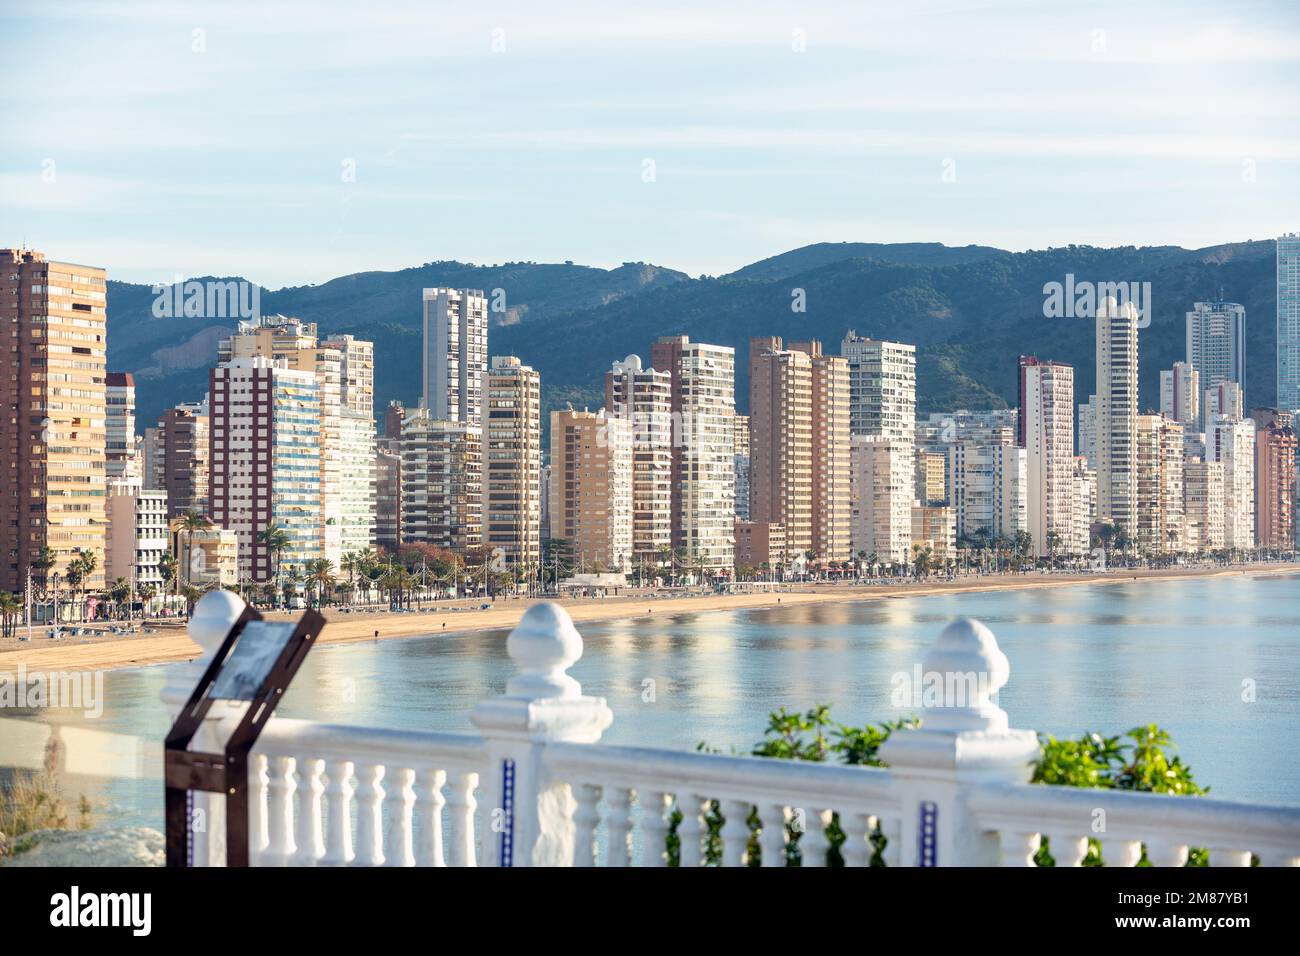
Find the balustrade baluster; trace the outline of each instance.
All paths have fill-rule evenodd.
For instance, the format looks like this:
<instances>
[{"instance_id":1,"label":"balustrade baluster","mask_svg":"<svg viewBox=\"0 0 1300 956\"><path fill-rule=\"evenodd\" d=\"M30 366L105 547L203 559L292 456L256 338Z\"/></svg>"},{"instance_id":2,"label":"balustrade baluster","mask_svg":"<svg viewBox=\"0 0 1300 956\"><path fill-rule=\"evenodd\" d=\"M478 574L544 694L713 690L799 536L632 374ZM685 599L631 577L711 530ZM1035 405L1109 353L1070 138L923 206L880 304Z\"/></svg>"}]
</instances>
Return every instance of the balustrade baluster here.
<instances>
[{"instance_id":1,"label":"balustrade baluster","mask_svg":"<svg viewBox=\"0 0 1300 956\"><path fill-rule=\"evenodd\" d=\"M704 815L709 807L709 801L705 798L690 794L679 794L677 803L682 815L682 819L678 827L679 847L679 866L684 867L700 866L704 860L702 843L706 830Z\"/></svg>"},{"instance_id":2,"label":"balustrade baluster","mask_svg":"<svg viewBox=\"0 0 1300 956\"><path fill-rule=\"evenodd\" d=\"M840 819L841 826L846 838L841 850L845 865L851 867L869 866L874 848L869 840L876 824L876 817L863 813L848 814L842 813Z\"/></svg>"},{"instance_id":3,"label":"balustrade baluster","mask_svg":"<svg viewBox=\"0 0 1300 956\"><path fill-rule=\"evenodd\" d=\"M804 815L805 831L802 835L799 842L802 867L825 867L827 863L827 852L829 845L824 828L830 823L830 811L821 811L809 810Z\"/></svg>"},{"instance_id":4,"label":"balustrade baluster","mask_svg":"<svg viewBox=\"0 0 1300 956\"><path fill-rule=\"evenodd\" d=\"M421 808L422 819L415 865L425 867L442 867L446 865L443 849L443 809L446 803L442 790L446 780L446 771L430 768L423 769L419 778L419 794L417 807Z\"/></svg>"},{"instance_id":5,"label":"balustrade baluster","mask_svg":"<svg viewBox=\"0 0 1300 956\"><path fill-rule=\"evenodd\" d=\"M638 795L638 802L640 809L641 861L643 866L652 867L663 867L667 864L666 847L666 839L669 827L665 815L666 807L671 803L671 795L661 791L641 791Z\"/></svg>"},{"instance_id":6,"label":"balustrade baluster","mask_svg":"<svg viewBox=\"0 0 1300 956\"><path fill-rule=\"evenodd\" d=\"M1049 851L1054 861L1056 867L1080 867L1088 852L1088 839L1084 837L1078 837L1061 834L1050 834L1049 839Z\"/></svg>"},{"instance_id":7,"label":"balustrade baluster","mask_svg":"<svg viewBox=\"0 0 1300 956\"><path fill-rule=\"evenodd\" d=\"M1146 852L1149 862L1155 867L1181 867L1186 864L1189 852L1188 846L1171 839L1146 840Z\"/></svg>"},{"instance_id":8,"label":"balustrade baluster","mask_svg":"<svg viewBox=\"0 0 1300 956\"><path fill-rule=\"evenodd\" d=\"M1209 854L1209 866L1214 867L1249 867L1251 863L1251 853L1247 851L1218 846L1208 848Z\"/></svg>"},{"instance_id":9,"label":"balustrade baluster","mask_svg":"<svg viewBox=\"0 0 1300 956\"><path fill-rule=\"evenodd\" d=\"M1135 841L1108 839L1103 838L1101 842L1102 859L1104 864L1111 867L1131 867L1137 864L1141 856L1141 841Z\"/></svg>"},{"instance_id":10,"label":"balustrade baluster","mask_svg":"<svg viewBox=\"0 0 1300 956\"><path fill-rule=\"evenodd\" d=\"M472 772L458 771L453 775L448 802L450 810L450 865L454 867L471 867L476 865L475 854L475 835L474 816L477 805L474 793L479 783L479 774Z\"/></svg>"},{"instance_id":11,"label":"balustrade baluster","mask_svg":"<svg viewBox=\"0 0 1300 956\"><path fill-rule=\"evenodd\" d=\"M353 792L351 784L353 765L349 760L330 760L326 770L327 783L325 789L325 798L327 806L325 852L318 864L325 866L347 866L353 862L351 809Z\"/></svg>"},{"instance_id":12,"label":"balustrade baluster","mask_svg":"<svg viewBox=\"0 0 1300 956\"><path fill-rule=\"evenodd\" d=\"M901 832L902 822L899 817L891 816L882 823L882 833L886 840L886 844L882 856L886 866L899 866L901 862L902 842Z\"/></svg>"},{"instance_id":13,"label":"balustrade baluster","mask_svg":"<svg viewBox=\"0 0 1300 956\"><path fill-rule=\"evenodd\" d=\"M321 759L309 758L297 760L296 852L293 862L299 866L315 866L324 855L321 797L324 789L320 779L324 763Z\"/></svg>"},{"instance_id":14,"label":"balustrade baluster","mask_svg":"<svg viewBox=\"0 0 1300 956\"><path fill-rule=\"evenodd\" d=\"M783 867L787 865L786 848L786 806L778 804L760 807L761 828L759 838L761 854L761 867Z\"/></svg>"},{"instance_id":15,"label":"balustrade baluster","mask_svg":"<svg viewBox=\"0 0 1300 956\"><path fill-rule=\"evenodd\" d=\"M1035 867L1034 857L1041 843L1040 834L1036 832L1003 830L999 833L1001 866L1006 867Z\"/></svg>"},{"instance_id":16,"label":"balustrade baluster","mask_svg":"<svg viewBox=\"0 0 1300 956\"><path fill-rule=\"evenodd\" d=\"M386 770L382 764L362 763L357 771L356 803L357 807L356 847L353 866L381 866L384 861L382 845L382 805L384 790L381 781Z\"/></svg>"},{"instance_id":17,"label":"balustrade baluster","mask_svg":"<svg viewBox=\"0 0 1300 956\"><path fill-rule=\"evenodd\" d=\"M577 804L573 818L575 834L574 867L591 867L596 865L595 831L600 821L598 805L602 795L602 789L599 785L584 784L574 788L574 796Z\"/></svg>"},{"instance_id":18,"label":"balustrade baluster","mask_svg":"<svg viewBox=\"0 0 1300 956\"><path fill-rule=\"evenodd\" d=\"M722 802L722 810L724 821L720 834L723 848L722 865L726 867L739 867L745 865L747 846L751 835L747 821L752 806L746 801L729 800Z\"/></svg>"},{"instance_id":19,"label":"balustrade baluster","mask_svg":"<svg viewBox=\"0 0 1300 956\"><path fill-rule=\"evenodd\" d=\"M293 827L293 804L292 797L295 789L294 772L295 761L293 757L280 756L269 759L267 834L267 845L265 853L265 866L284 866L289 862L295 851Z\"/></svg>"},{"instance_id":20,"label":"balustrade baluster","mask_svg":"<svg viewBox=\"0 0 1300 956\"><path fill-rule=\"evenodd\" d=\"M268 844L267 821L268 780L267 757L263 754L253 754L248 765L250 864L255 865L262 865L262 859Z\"/></svg>"},{"instance_id":21,"label":"balustrade baluster","mask_svg":"<svg viewBox=\"0 0 1300 956\"><path fill-rule=\"evenodd\" d=\"M388 818L384 849L385 865L391 867L414 867L412 820L415 795L412 785L415 775L413 770L408 768L394 769L389 778L385 803Z\"/></svg>"}]
</instances>

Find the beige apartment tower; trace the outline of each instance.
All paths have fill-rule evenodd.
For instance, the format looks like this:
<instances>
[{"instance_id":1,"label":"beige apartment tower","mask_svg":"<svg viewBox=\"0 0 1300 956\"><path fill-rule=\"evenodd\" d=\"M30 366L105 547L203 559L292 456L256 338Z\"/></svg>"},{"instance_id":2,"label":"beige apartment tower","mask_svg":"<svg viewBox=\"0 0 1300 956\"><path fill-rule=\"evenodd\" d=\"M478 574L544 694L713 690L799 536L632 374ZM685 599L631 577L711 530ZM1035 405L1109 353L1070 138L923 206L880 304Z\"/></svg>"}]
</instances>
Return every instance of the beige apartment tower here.
<instances>
[{"instance_id":1,"label":"beige apartment tower","mask_svg":"<svg viewBox=\"0 0 1300 956\"><path fill-rule=\"evenodd\" d=\"M550 495L549 514L551 539L568 540L579 573L629 573L632 569L633 545L632 521L633 507L633 447L631 422L611 416L602 409L599 413L571 411L552 411L550 426Z\"/></svg>"},{"instance_id":2,"label":"beige apartment tower","mask_svg":"<svg viewBox=\"0 0 1300 956\"><path fill-rule=\"evenodd\" d=\"M26 249L0 249L0 526L4 552L0 553L0 590L23 591L30 568L37 582L53 573L65 574L68 562L80 548L95 556L96 569L83 584L88 589L103 588L106 535L106 335L105 271L97 268L45 260L44 253ZM47 570L38 566L43 548L52 551L53 563Z\"/></svg>"},{"instance_id":3,"label":"beige apartment tower","mask_svg":"<svg viewBox=\"0 0 1300 956\"><path fill-rule=\"evenodd\" d=\"M513 356L493 357L487 379L485 421L483 520L485 545L494 556L498 555L508 568L529 571L539 567L541 559L541 419L540 374Z\"/></svg>"}]
</instances>

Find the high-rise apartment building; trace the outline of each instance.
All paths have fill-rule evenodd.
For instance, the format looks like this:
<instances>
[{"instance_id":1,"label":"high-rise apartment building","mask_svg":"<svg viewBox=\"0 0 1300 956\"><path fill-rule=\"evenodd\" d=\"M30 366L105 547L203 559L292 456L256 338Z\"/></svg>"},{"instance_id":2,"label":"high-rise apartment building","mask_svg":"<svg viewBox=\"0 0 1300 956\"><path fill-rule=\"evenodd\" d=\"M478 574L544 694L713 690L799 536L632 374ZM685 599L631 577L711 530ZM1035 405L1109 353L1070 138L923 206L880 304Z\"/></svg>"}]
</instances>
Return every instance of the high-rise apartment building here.
<instances>
[{"instance_id":1,"label":"high-rise apartment building","mask_svg":"<svg viewBox=\"0 0 1300 956\"><path fill-rule=\"evenodd\" d=\"M169 549L167 529L166 494L163 489L142 489L140 478L132 476L112 479L108 482L106 547L104 571L107 586L111 586L120 578L126 580L135 590L151 585L161 594L164 584L160 562ZM181 568L181 581L188 584Z\"/></svg>"},{"instance_id":2,"label":"high-rise apartment building","mask_svg":"<svg viewBox=\"0 0 1300 956\"><path fill-rule=\"evenodd\" d=\"M1235 420L1247 417L1242 388L1238 383L1226 381L1204 390L1201 408L1201 430L1206 431L1215 418L1220 416Z\"/></svg>"},{"instance_id":3,"label":"high-rise apartment building","mask_svg":"<svg viewBox=\"0 0 1300 956\"><path fill-rule=\"evenodd\" d=\"M860 337L851 329L842 342L841 351L849 366L851 431L853 435L875 435L908 441L915 441L916 397L916 349L914 345L876 340Z\"/></svg>"},{"instance_id":4,"label":"high-rise apartment building","mask_svg":"<svg viewBox=\"0 0 1300 956\"><path fill-rule=\"evenodd\" d=\"M131 373L107 372L106 377L106 417L105 422L106 444L106 476L109 480L126 477L143 477L143 464L137 456L136 443L136 396L134 379Z\"/></svg>"},{"instance_id":5,"label":"high-rise apartment building","mask_svg":"<svg viewBox=\"0 0 1300 956\"><path fill-rule=\"evenodd\" d=\"M918 448L916 455L916 498L923 505L932 507L947 505L946 476L947 453L941 451Z\"/></svg>"},{"instance_id":6,"label":"high-rise apartment building","mask_svg":"<svg viewBox=\"0 0 1300 956\"><path fill-rule=\"evenodd\" d=\"M1259 547L1291 551L1295 542L1295 496L1297 464L1297 435L1291 413L1274 408L1256 408L1251 415L1256 428L1255 445L1256 456L1255 477L1256 540Z\"/></svg>"},{"instance_id":7,"label":"high-rise apartment building","mask_svg":"<svg viewBox=\"0 0 1300 956\"><path fill-rule=\"evenodd\" d=\"M793 343L786 350L778 337L763 337L750 340L750 469L751 519L760 523L778 523L783 526L786 546L793 553L813 551L818 562L845 561L850 557L850 528L849 375L847 361L841 357L823 355L819 341Z\"/></svg>"},{"instance_id":8,"label":"high-rise apartment building","mask_svg":"<svg viewBox=\"0 0 1300 956\"><path fill-rule=\"evenodd\" d=\"M488 365L488 303L481 290L431 288L423 290L423 400L433 419L468 423L477 427L482 427L482 393Z\"/></svg>"},{"instance_id":9,"label":"high-rise apartment building","mask_svg":"<svg viewBox=\"0 0 1300 956\"><path fill-rule=\"evenodd\" d=\"M320 452L321 438L320 388L315 373L289 368L285 360L258 356L233 358L209 371L209 451L210 473L209 514L216 525L236 533L239 549L239 575L242 580L268 584L291 571L300 574L308 561L321 557L322 519ZM262 535L271 525L283 530L288 541L282 549L272 549Z\"/></svg>"},{"instance_id":10,"label":"high-rise apartment building","mask_svg":"<svg viewBox=\"0 0 1300 956\"><path fill-rule=\"evenodd\" d=\"M972 538L983 531L992 538L1004 536L1009 538L1027 529L1027 452L1012 443L982 443L970 441L959 441L949 446L948 479L948 497L955 511L956 533L959 538Z\"/></svg>"},{"instance_id":11,"label":"high-rise apartment building","mask_svg":"<svg viewBox=\"0 0 1300 956\"><path fill-rule=\"evenodd\" d=\"M377 545L394 552L402 541L402 457L400 436L396 438L381 438L377 440L375 478L376 526L375 536Z\"/></svg>"},{"instance_id":12,"label":"high-rise apartment building","mask_svg":"<svg viewBox=\"0 0 1300 956\"><path fill-rule=\"evenodd\" d=\"M1091 549L1091 531L1096 519L1096 472L1088 464L1087 458L1083 456L1075 456L1072 477L1073 481L1072 502L1072 522L1069 536L1062 544L1062 551L1067 554L1076 555L1087 555Z\"/></svg>"},{"instance_id":13,"label":"high-rise apartment building","mask_svg":"<svg viewBox=\"0 0 1300 956\"><path fill-rule=\"evenodd\" d=\"M710 575L730 576L734 563L734 460L735 352L729 347L690 342L687 336L665 336L652 345L651 359L653 368L670 373L672 386L672 410L675 426L672 463L673 515L672 547L693 564L707 568Z\"/></svg>"},{"instance_id":14,"label":"high-rise apartment building","mask_svg":"<svg viewBox=\"0 0 1300 956\"><path fill-rule=\"evenodd\" d=\"M812 548L819 562L846 562L851 556L851 399L850 376L847 360L840 356L823 355L820 341L790 343L790 349L809 354L812 371Z\"/></svg>"},{"instance_id":15,"label":"high-rise apartment building","mask_svg":"<svg viewBox=\"0 0 1300 956\"><path fill-rule=\"evenodd\" d=\"M603 409L597 413L586 411L552 411L550 425L550 499L549 514L551 538L568 541L578 571L582 573L630 573L633 569L633 452L632 425L627 419L610 416Z\"/></svg>"},{"instance_id":16,"label":"high-rise apartment building","mask_svg":"<svg viewBox=\"0 0 1300 956\"><path fill-rule=\"evenodd\" d=\"M1190 428L1199 427L1201 422L1200 405L1202 390L1200 386L1200 372L1188 362L1176 362L1171 370L1161 370L1160 375L1160 412L1166 417L1179 422Z\"/></svg>"},{"instance_id":17,"label":"high-rise apartment building","mask_svg":"<svg viewBox=\"0 0 1300 956\"><path fill-rule=\"evenodd\" d=\"M1276 309L1277 377L1276 402L1278 407L1286 409L1300 409L1300 233L1288 233L1278 238L1276 245Z\"/></svg>"},{"instance_id":18,"label":"high-rise apartment building","mask_svg":"<svg viewBox=\"0 0 1300 956\"><path fill-rule=\"evenodd\" d=\"M497 356L492 359L487 379L484 431L484 460L483 529L485 546L510 569L535 570L541 563L541 417L540 374L513 356Z\"/></svg>"},{"instance_id":19,"label":"high-rise apartment building","mask_svg":"<svg viewBox=\"0 0 1300 956\"><path fill-rule=\"evenodd\" d=\"M1186 361L1198 371L1203 389L1228 380L1244 386L1245 308L1237 303L1214 301L1194 303L1193 310L1186 313Z\"/></svg>"},{"instance_id":20,"label":"high-rise apartment building","mask_svg":"<svg viewBox=\"0 0 1300 956\"><path fill-rule=\"evenodd\" d=\"M147 443L150 464L146 471L146 485L166 490L168 517L176 517L191 511L206 515L209 511L210 483L210 412L207 400L200 403L184 403L167 410L160 418Z\"/></svg>"},{"instance_id":21,"label":"high-rise apartment building","mask_svg":"<svg viewBox=\"0 0 1300 956\"><path fill-rule=\"evenodd\" d=\"M90 590L104 585L106 465L106 317L105 274L103 269L46 260L43 253L25 249L0 249L0 576L0 590L19 591L25 587L28 571L47 547L55 560L48 573L63 573L78 549L94 555L96 569L83 583Z\"/></svg>"},{"instance_id":22,"label":"high-rise apartment building","mask_svg":"<svg viewBox=\"0 0 1300 956\"><path fill-rule=\"evenodd\" d=\"M319 555L341 568L344 555L368 549L375 540L373 385L373 344L344 334L319 343L315 325L281 315L240 322L237 334L219 343L219 357L263 357L285 362L286 367L313 374L317 379L320 421L319 466L321 509Z\"/></svg>"},{"instance_id":23,"label":"high-rise apartment building","mask_svg":"<svg viewBox=\"0 0 1300 956\"><path fill-rule=\"evenodd\" d=\"M1035 555L1045 555L1058 549L1071 533L1072 521L1074 454L1074 369L1065 363L1043 361L1031 356L1021 356L1019 364L1019 426L1018 445L1026 450L1027 520Z\"/></svg>"},{"instance_id":24,"label":"high-rise apartment building","mask_svg":"<svg viewBox=\"0 0 1300 956\"><path fill-rule=\"evenodd\" d=\"M752 522L782 524L787 548L796 555L812 549L813 503L813 379L811 358L807 352L783 349L780 337L750 338L749 354L751 487L750 513Z\"/></svg>"},{"instance_id":25,"label":"high-rise apartment building","mask_svg":"<svg viewBox=\"0 0 1300 956\"><path fill-rule=\"evenodd\" d=\"M751 471L750 416L737 414L733 420L735 493L734 497L736 521L747 522L750 517Z\"/></svg>"},{"instance_id":26,"label":"high-rise apartment building","mask_svg":"<svg viewBox=\"0 0 1300 956\"><path fill-rule=\"evenodd\" d=\"M435 418L429 409L421 407L410 412L403 424L401 476L401 532L403 541L428 543L462 556L483 545L482 498L483 479L482 458L482 430L474 424Z\"/></svg>"},{"instance_id":27,"label":"high-rise apartment building","mask_svg":"<svg viewBox=\"0 0 1300 956\"><path fill-rule=\"evenodd\" d=\"M841 342L841 355L848 365L850 434L856 439L861 437L885 440L851 443L851 552L876 552L882 560L910 561L911 511L914 500L916 424L916 350L914 345L864 338L851 329ZM880 484L866 486L866 480Z\"/></svg>"},{"instance_id":28,"label":"high-rise apartment building","mask_svg":"<svg viewBox=\"0 0 1300 956\"><path fill-rule=\"evenodd\" d=\"M665 554L672 546L673 518L673 436L674 432L672 375L669 371L643 367L641 358L634 354L614 363L605 378L605 407L607 415L628 421L631 427L633 448L633 562L638 569L653 569L665 564Z\"/></svg>"},{"instance_id":29,"label":"high-rise apartment building","mask_svg":"<svg viewBox=\"0 0 1300 956\"><path fill-rule=\"evenodd\" d=\"M908 440L875 435L852 435L851 440L851 548L853 554L875 555L880 562L904 564L911 562L913 489L914 483L914 446Z\"/></svg>"},{"instance_id":30,"label":"high-rise apartment building","mask_svg":"<svg viewBox=\"0 0 1300 956\"><path fill-rule=\"evenodd\" d=\"M358 339L348 334L336 334L322 340L321 347L339 352L340 374L340 401L342 409L367 418L374 418L374 347L372 342Z\"/></svg>"},{"instance_id":31,"label":"high-rise apartment building","mask_svg":"<svg viewBox=\"0 0 1300 956\"><path fill-rule=\"evenodd\" d=\"M1131 302L1117 303L1108 296L1098 306L1096 316L1097 413L1095 466L1098 478L1098 510L1100 520L1114 524L1132 539L1137 531L1136 496L1137 492L1136 425L1138 402L1138 312Z\"/></svg>"},{"instance_id":32,"label":"high-rise apartment building","mask_svg":"<svg viewBox=\"0 0 1300 956\"><path fill-rule=\"evenodd\" d=\"M1097 462L1097 421L1098 403L1096 395L1090 395L1087 403L1078 404L1077 451L1078 455L1086 459L1089 467L1095 470Z\"/></svg>"},{"instance_id":33,"label":"high-rise apartment building","mask_svg":"<svg viewBox=\"0 0 1300 956\"><path fill-rule=\"evenodd\" d=\"M1255 424L1251 419L1236 420L1218 415L1206 431L1207 460L1222 464L1223 470L1224 548L1244 550L1255 547L1255 502L1254 485L1255 453Z\"/></svg>"},{"instance_id":34,"label":"high-rise apartment building","mask_svg":"<svg viewBox=\"0 0 1300 956\"><path fill-rule=\"evenodd\" d=\"M1224 472L1222 463L1193 456L1184 460L1184 550L1190 553L1204 554L1221 549L1225 544L1224 511Z\"/></svg>"},{"instance_id":35,"label":"high-rise apartment building","mask_svg":"<svg viewBox=\"0 0 1300 956\"><path fill-rule=\"evenodd\" d=\"M1135 540L1140 549L1155 552L1182 550L1184 534L1183 523L1184 499L1184 453L1182 424L1160 415L1138 415L1137 420L1137 495L1136 502L1137 528Z\"/></svg>"}]
</instances>

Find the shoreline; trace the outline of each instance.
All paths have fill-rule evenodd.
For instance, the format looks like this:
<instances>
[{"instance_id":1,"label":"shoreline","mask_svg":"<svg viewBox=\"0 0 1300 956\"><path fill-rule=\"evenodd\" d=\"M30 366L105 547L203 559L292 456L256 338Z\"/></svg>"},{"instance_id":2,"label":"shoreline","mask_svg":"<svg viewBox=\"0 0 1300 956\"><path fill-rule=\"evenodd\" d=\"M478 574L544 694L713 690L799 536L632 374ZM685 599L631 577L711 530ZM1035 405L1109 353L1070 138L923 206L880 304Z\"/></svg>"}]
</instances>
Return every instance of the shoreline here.
<instances>
[{"instance_id":1,"label":"shoreline","mask_svg":"<svg viewBox=\"0 0 1300 956\"><path fill-rule=\"evenodd\" d=\"M578 598L559 600L576 624L658 614L670 618L687 614L916 597L938 594L1011 590L1234 576L1268 576L1300 573L1300 562L1218 568L1205 567L1079 574L994 575L947 580L867 585L818 583L781 585L788 589L739 594L668 597L640 593L600 599ZM199 650L182 628L173 626L164 633L142 636L107 635L51 644L45 637L34 637L30 643L12 638L0 639L0 674L18 669L87 671L137 667L192 660ZM523 612L541 599L500 599L488 609L478 609L482 601L448 601L435 604L436 613L342 613L327 607L322 611L328 623L319 644L343 644L514 628ZM290 619L292 615L269 613L268 619Z\"/></svg>"}]
</instances>

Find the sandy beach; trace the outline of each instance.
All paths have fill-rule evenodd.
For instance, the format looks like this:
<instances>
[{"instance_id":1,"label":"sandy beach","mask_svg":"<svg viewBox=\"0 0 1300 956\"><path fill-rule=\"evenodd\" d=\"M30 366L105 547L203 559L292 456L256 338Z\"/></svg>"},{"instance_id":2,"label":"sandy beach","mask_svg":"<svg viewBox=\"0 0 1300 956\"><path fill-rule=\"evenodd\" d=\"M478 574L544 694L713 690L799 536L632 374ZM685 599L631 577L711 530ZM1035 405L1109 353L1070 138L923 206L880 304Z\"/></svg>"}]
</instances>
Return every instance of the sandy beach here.
<instances>
[{"instance_id":1,"label":"sandy beach","mask_svg":"<svg viewBox=\"0 0 1300 956\"><path fill-rule=\"evenodd\" d=\"M1123 571L1088 574L1042 574L973 576L947 580L866 585L821 583L780 585L780 590L743 594L676 596L638 592L602 599L582 598L560 600L577 624L636 616L672 616L696 613L848 601L876 600L944 593L1053 587L1233 575L1270 575L1300 572L1300 564L1281 563L1221 568L1179 568L1150 571ZM56 642L46 637L46 628L34 628L31 642L10 638L0 639L0 671L29 670L95 670L149 665L193 659L199 649L176 623L158 626L155 634L79 636ZM500 599L487 609L480 609L481 601L425 602L425 607L438 607L433 613L343 612L327 607L323 612L329 623L320 641L329 644L512 628L534 599ZM270 619L288 617L272 613Z\"/></svg>"}]
</instances>

